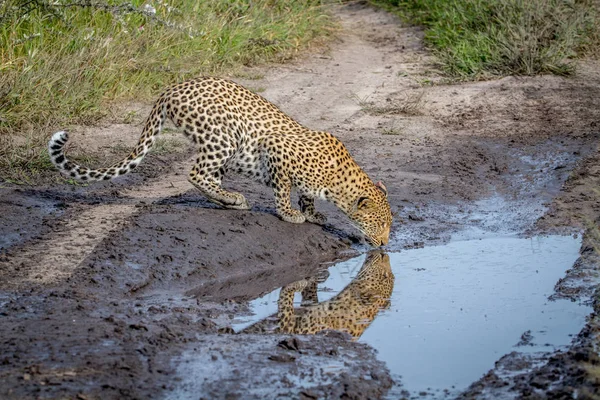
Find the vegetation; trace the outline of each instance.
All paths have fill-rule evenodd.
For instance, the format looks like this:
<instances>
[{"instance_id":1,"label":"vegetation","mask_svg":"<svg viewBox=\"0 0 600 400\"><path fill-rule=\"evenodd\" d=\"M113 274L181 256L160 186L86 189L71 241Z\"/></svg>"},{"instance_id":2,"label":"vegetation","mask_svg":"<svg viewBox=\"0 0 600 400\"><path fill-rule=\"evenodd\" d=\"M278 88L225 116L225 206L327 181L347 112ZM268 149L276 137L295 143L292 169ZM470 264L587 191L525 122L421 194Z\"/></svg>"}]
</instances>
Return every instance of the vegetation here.
<instances>
[{"instance_id":1,"label":"vegetation","mask_svg":"<svg viewBox=\"0 0 600 400\"><path fill-rule=\"evenodd\" d=\"M600 42L600 21L598 9L593 0L385 0L370 0L375 4L383 6L397 13L406 20L426 27L425 39L439 58L448 74L461 79L475 79L498 75L530 75L544 73L566 75L574 72L574 65L571 60L597 47Z\"/></svg>"},{"instance_id":2,"label":"vegetation","mask_svg":"<svg viewBox=\"0 0 600 400\"><path fill-rule=\"evenodd\" d=\"M5 180L24 181L51 166L45 150L46 140L53 130L73 124L90 124L107 113L106 105L115 101L152 98L168 84L201 74L230 72L243 65L286 59L327 32L331 23L317 1L305 0L130 0L0 0L0 177Z\"/></svg>"}]
</instances>

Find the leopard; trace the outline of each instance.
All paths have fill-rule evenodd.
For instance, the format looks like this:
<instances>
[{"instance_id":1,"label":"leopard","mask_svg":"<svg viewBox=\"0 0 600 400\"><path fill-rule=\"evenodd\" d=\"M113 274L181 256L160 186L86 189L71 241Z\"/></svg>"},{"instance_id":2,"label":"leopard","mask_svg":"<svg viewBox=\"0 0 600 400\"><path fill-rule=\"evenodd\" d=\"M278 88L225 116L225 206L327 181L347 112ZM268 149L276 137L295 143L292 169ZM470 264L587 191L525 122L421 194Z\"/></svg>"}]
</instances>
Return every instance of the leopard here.
<instances>
[{"instance_id":1,"label":"leopard","mask_svg":"<svg viewBox=\"0 0 600 400\"><path fill-rule=\"evenodd\" d=\"M388 244L392 219L387 190L381 182L374 183L354 160L342 142L330 133L306 128L266 99L239 84L227 79L214 77L203 77L175 84L163 92L155 102L145 122L137 144L124 159L108 167L94 169L83 166L69 159L64 152L69 136L65 130L54 133L47 146L52 164L68 179L85 182L109 180L128 173L135 169L149 152L168 119L190 139L197 150L197 156L187 180L211 202L228 209L250 210L249 203L241 193L225 190L221 182L227 173L236 173L266 185L273 190L277 215L283 220L292 223L308 222L322 224L327 221L326 216L315 210L315 199L329 201L340 209L374 248ZM292 207L291 192L294 188L298 194L298 210Z\"/></svg>"},{"instance_id":2,"label":"leopard","mask_svg":"<svg viewBox=\"0 0 600 400\"><path fill-rule=\"evenodd\" d=\"M394 287L395 277L391 269L389 257L386 253L378 250L373 250L368 255L359 272L352 282L333 298L318 303L317 284L320 279L313 277L294 282L283 287L279 293L277 313L244 329L239 333L276 333L305 335L314 334L325 331L339 331L350 335L353 340L358 340L377 316L381 310L388 308L391 304L390 300ZM294 309L294 296L299 291L302 296L302 305Z\"/></svg>"}]
</instances>

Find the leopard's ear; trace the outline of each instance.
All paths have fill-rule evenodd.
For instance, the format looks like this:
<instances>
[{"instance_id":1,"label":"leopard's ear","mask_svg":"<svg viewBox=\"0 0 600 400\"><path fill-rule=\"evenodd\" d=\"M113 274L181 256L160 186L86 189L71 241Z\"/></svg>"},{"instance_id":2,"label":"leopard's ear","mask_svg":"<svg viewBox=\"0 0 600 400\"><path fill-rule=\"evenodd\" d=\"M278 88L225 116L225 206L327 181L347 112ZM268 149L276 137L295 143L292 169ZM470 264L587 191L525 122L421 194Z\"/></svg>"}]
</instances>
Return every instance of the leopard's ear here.
<instances>
[{"instance_id":1,"label":"leopard's ear","mask_svg":"<svg viewBox=\"0 0 600 400\"><path fill-rule=\"evenodd\" d=\"M388 192L387 189L384 184L380 181L379 181L374 185L384 193L386 197L388 196Z\"/></svg>"},{"instance_id":2,"label":"leopard's ear","mask_svg":"<svg viewBox=\"0 0 600 400\"><path fill-rule=\"evenodd\" d=\"M372 206L373 202L370 197L364 196L362 196L358 198L353 207L355 211L358 210L364 210L369 208Z\"/></svg>"}]
</instances>

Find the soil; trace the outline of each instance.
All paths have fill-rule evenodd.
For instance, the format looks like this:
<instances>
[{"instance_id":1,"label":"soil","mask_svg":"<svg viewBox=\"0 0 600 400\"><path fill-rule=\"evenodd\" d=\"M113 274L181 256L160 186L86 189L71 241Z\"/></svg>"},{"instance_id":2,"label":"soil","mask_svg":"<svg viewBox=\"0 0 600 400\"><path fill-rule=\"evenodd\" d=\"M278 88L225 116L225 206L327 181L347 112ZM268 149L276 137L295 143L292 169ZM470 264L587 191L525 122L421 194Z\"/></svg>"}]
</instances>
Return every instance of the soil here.
<instances>
[{"instance_id":1,"label":"soil","mask_svg":"<svg viewBox=\"0 0 600 400\"><path fill-rule=\"evenodd\" d=\"M65 183L18 187L5 183L0 192L0 398L38 398L383 398L392 384L390 373L371 348L334 332L313 337L230 335L232 315L248 308L246 301L315 273L322 266L368 249L343 214L327 203L316 204L330 217L326 226L288 224L276 218L271 190L233 175L224 185L245 194L253 208L249 211L222 210L208 203L186 180L194 151L170 129L164 136L170 145L150 155L136 172L110 182L84 186ZM508 229L526 234L558 232L584 234L581 259L557 285L555 295L582 301L596 294L600 219L600 68L597 60L581 61L576 77L511 77L490 81L448 85L435 60L423 46L421 29L402 25L395 17L360 2L333 7L342 28L328 48L282 65L251 69L232 78L258 92L305 125L337 135L372 179L384 181L395 218L389 252L439 243L465 228ZM569 351L555 355L535 368L522 357L508 355L461 396L471 398L567 396L580 387L579 396L599 394L593 371L598 362L594 347L598 323L594 314ZM134 121L108 120L99 126L71 128L70 154L89 157L89 164L105 164L121 158L136 141L149 104L125 105L124 110ZM481 217L489 198L511 199L510 218L493 222Z\"/></svg>"}]
</instances>

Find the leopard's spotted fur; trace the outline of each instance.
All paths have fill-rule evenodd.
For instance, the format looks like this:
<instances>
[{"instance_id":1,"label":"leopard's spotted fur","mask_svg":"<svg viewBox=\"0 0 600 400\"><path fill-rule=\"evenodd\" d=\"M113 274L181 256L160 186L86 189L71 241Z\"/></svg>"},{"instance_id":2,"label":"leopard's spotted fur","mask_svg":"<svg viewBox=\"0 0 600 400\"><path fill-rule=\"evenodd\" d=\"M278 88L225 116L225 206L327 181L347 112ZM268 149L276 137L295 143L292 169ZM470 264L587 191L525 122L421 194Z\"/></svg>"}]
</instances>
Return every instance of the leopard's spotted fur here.
<instances>
[{"instance_id":1,"label":"leopard's spotted fur","mask_svg":"<svg viewBox=\"0 0 600 400\"><path fill-rule=\"evenodd\" d=\"M319 303L316 290L318 281L314 278L298 281L286 286L281 289L278 301L278 310L275 320L271 317L250 326L242 332L247 333L264 333L269 330L269 326L275 321L275 328L271 331L276 332L298 334L314 334L326 330L334 330L347 332L355 339L359 338L381 310L388 307L394 284L394 276L391 270L389 256L381 251L371 251L356 278L338 294L329 300ZM295 292L301 292L303 301L301 308L294 308L294 296Z\"/></svg>"},{"instance_id":2,"label":"leopard's spotted fur","mask_svg":"<svg viewBox=\"0 0 600 400\"><path fill-rule=\"evenodd\" d=\"M51 160L64 175L82 181L107 180L127 173L137 167L152 146L167 117L198 146L198 157L189 175L189 181L211 201L227 208L238 209L249 209L248 202L242 194L223 190L221 180L227 171L235 171L273 187L277 210L282 220L298 223L306 221L324 223L326 218L314 209L314 198L321 198L332 202L342 210L365 235L373 246L385 245L388 241L392 217L385 188L380 184L374 184L352 158L341 142L329 133L309 130L301 125L264 98L231 81L207 77L178 84L165 91L156 102L147 120L137 145L125 159L107 168L91 169L79 165L67 159L63 151L69 135L63 131L55 133L48 144ZM301 211L292 208L290 198L291 187L299 190Z\"/></svg>"}]
</instances>

